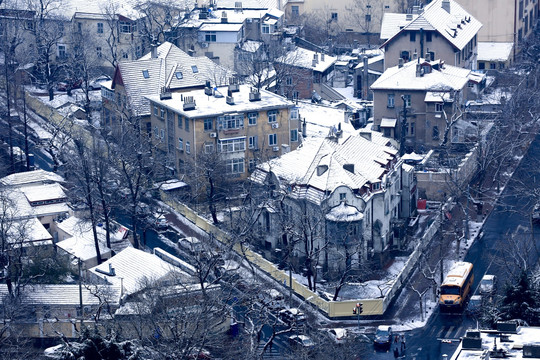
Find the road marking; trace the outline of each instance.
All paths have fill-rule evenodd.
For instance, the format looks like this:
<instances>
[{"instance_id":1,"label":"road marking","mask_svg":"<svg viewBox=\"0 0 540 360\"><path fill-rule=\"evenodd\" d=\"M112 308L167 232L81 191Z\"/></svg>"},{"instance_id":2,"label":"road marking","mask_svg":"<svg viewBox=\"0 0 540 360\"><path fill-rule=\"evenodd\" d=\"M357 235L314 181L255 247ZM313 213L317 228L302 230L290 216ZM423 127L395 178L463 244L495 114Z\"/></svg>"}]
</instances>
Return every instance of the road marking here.
<instances>
[{"instance_id":1,"label":"road marking","mask_svg":"<svg viewBox=\"0 0 540 360\"><path fill-rule=\"evenodd\" d=\"M444 337L444 338L448 338L452 332L454 330L455 326L451 326L446 333Z\"/></svg>"},{"instance_id":2,"label":"road marking","mask_svg":"<svg viewBox=\"0 0 540 360\"><path fill-rule=\"evenodd\" d=\"M445 331L445 328L441 328L439 332L437 333L436 338L440 338L442 334L443 331Z\"/></svg>"}]
</instances>

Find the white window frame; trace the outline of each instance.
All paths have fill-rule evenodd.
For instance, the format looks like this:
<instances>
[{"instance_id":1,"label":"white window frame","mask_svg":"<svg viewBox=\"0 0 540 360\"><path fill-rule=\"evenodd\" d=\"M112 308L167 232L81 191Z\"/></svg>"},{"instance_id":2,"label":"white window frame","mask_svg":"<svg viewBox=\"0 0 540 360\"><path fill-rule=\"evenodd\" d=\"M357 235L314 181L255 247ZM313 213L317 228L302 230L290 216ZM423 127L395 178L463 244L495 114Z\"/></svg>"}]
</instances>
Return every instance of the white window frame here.
<instances>
[{"instance_id":1,"label":"white window frame","mask_svg":"<svg viewBox=\"0 0 540 360\"><path fill-rule=\"evenodd\" d=\"M185 143L185 152L188 154L190 154L190 143L191 142L187 141Z\"/></svg>"},{"instance_id":2,"label":"white window frame","mask_svg":"<svg viewBox=\"0 0 540 360\"><path fill-rule=\"evenodd\" d=\"M250 112L247 114L248 120L248 124L249 126L253 126L257 125L258 113L256 112Z\"/></svg>"},{"instance_id":3,"label":"white window frame","mask_svg":"<svg viewBox=\"0 0 540 360\"><path fill-rule=\"evenodd\" d=\"M97 24L97 33L99 34L103 34L104 32L104 24L100 22L98 23Z\"/></svg>"},{"instance_id":4,"label":"white window frame","mask_svg":"<svg viewBox=\"0 0 540 360\"><path fill-rule=\"evenodd\" d=\"M394 108L395 106L395 94L387 94L387 108Z\"/></svg>"},{"instance_id":5,"label":"white window frame","mask_svg":"<svg viewBox=\"0 0 540 360\"><path fill-rule=\"evenodd\" d=\"M444 107L444 103L435 103L435 112L442 112Z\"/></svg>"},{"instance_id":6,"label":"white window frame","mask_svg":"<svg viewBox=\"0 0 540 360\"><path fill-rule=\"evenodd\" d=\"M292 129L290 130L291 134L290 136L291 138L291 142L297 142L299 141L298 136L298 129Z\"/></svg>"},{"instance_id":7,"label":"white window frame","mask_svg":"<svg viewBox=\"0 0 540 360\"><path fill-rule=\"evenodd\" d=\"M277 120L278 110L271 110L267 111L268 118L268 122L271 123L277 122Z\"/></svg>"},{"instance_id":8,"label":"white window frame","mask_svg":"<svg viewBox=\"0 0 540 360\"><path fill-rule=\"evenodd\" d=\"M248 139L248 148L251 149L258 149L258 137L257 135L255 136L250 136Z\"/></svg>"},{"instance_id":9,"label":"white window frame","mask_svg":"<svg viewBox=\"0 0 540 360\"><path fill-rule=\"evenodd\" d=\"M183 144L183 140L182 138L178 138L178 149L183 151L184 147Z\"/></svg>"},{"instance_id":10,"label":"white window frame","mask_svg":"<svg viewBox=\"0 0 540 360\"><path fill-rule=\"evenodd\" d=\"M218 145L219 149L221 153L230 153L234 152L245 151L246 147L246 144L245 137L240 137L242 138L236 138L219 140Z\"/></svg>"},{"instance_id":11,"label":"white window frame","mask_svg":"<svg viewBox=\"0 0 540 360\"><path fill-rule=\"evenodd\" d=\"M269 146L274 147L272 146L277 146L277 134L275 133L273 134L268 134L268 142Z\"/></svg>"},{"instance_id":12,"label":"white window frame","mask_svg":"<svg viewBox=\"0 0 540 360\"><path fill-rule=\"evenodd\" d=\"M227 173L230 174L240 174L245 172L245 159L243 158L234 158L232 159L228 159L226 163Z\"/></svg>"}]
</instances>

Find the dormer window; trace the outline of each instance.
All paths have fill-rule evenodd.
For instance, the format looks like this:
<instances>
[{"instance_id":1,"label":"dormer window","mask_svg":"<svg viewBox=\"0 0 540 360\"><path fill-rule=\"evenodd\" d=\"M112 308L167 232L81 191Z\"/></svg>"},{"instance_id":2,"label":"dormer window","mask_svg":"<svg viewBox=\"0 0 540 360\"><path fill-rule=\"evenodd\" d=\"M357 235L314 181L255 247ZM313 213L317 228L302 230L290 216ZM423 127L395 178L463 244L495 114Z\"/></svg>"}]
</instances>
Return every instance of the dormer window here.
<instances>
[{"instance_id":1,"label":"dormer window","mask_svg":"<svg viewBox=\"0 0 540 360\"><path fill-rule=\"evenodd\" d=\"M143 73L143 77L146 79L147 79L151 76L149 76L149 71L147 70L143 70L142 73Z\"/></svg>"},{"instance_id":2,"label":"dormer window","mask_svg":"<svg viewBox=\"0 0 540 360\"><path fill-rule=\"evenodd\" d=\"M181 79L183 79L183 73L179 71L178 70L175 74L176 78L180 80Z\"/></svg>"},{"instance_id":3,"label":"dormer window","mask_svg":"<svg viewBox=\"0 0 540 360\"><path fill-rule=\"evenodd\" d=\"M375 182L377 183L373 183L372 186L372 190L375 191L380 190L381 186L381 183L379 182Z\"/></svg>"},{"instance_id":4,"label":"dormer window","mask_svg":"<svg viewBox=\"0 0 540 360\"><path fill-rule=\"evenodd\" d=\"M198 67L196 65L192 65L194 66L191 66L193 73L198 73Z\"/></svg>"}]
</instances>

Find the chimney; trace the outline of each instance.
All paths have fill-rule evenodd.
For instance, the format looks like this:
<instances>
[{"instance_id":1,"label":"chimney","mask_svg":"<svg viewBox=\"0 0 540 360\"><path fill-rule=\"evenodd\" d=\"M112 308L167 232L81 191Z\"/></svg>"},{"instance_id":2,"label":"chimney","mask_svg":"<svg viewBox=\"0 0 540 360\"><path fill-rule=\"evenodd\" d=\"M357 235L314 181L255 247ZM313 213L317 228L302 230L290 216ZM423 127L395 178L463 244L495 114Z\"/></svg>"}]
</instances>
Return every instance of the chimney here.
<instances>
[{"instance_id":1,"label":"chimney","mask_svg":"<svg viewBox=\"0 0 540 360\"><path fill-rule=\"evenodd\" d=\"M325 54L323 53L321 53L321 62L324 62L325 60Z\"/></svg>"},{"instance_id":2,"label":"chimney","mask_svg":"<svg viewBox=\"0 0 540 360\"><path fill-rule=\"evenodd\" d=\"M422 69L421 64L416 64L416 77L420 77L424 74L422 74Z\"/></svg>"},{"instance_id":3,"label":"chimney","mask_svg":"<svg viewBox=\"0 0 540 360\"><path fill-rule=\"evenodd\" d=\"M228 23L227 13L226 11L222 11L221 23Z\"/></svg>"},{"instance_id":4,"label":"chimney","mask_svg":"<svg viewBox=\"0 0 540 360\"><path fill-rule=\"evenodd\" d=\"M426 52L425 56L425 60L428 61L432 61L435 59L431 59L431 56L429 52Z\"/></svg>"},{"instance_id":5,"label":"chimney","mask_svg":"<svg viewBox=\"0 0 540 360\"><path fill-rule=\"evenodd\" d=\"M156 42L155 41L151 43L151 58L156 59L158 57L157 52L157 46L158 46Z\"/></svg>"},{"instance_id":6,"label":"chimney","mask_svg":"<svg viewBox=\"0 0 540 360\"><path fill-rule=\"evenodd\" d=\"M315 61L315 63L318 63L319 60L318 55L316 52L313 56L313 61Z\"/></svg>"},{"instance_id":7,"label":"chimney","mask_svg":"<svg viewBox=\"0 0 540 360\"><path fill-rule=\"evenodd\" d=\"M413 60L417 60L418 56L417 51L416 53L416 48L415 51L413 54Z\"/></svg>"},{"instance_id":8,"label":"chimney","mask_svg":"<svg viewBox=\"0 0 540 360\"><path fill-rule=\"evenodd\" d=\"M446 12L450 13L450 1L448 0L443 0L441 6Z\"/></svg>"},{"instance_id":9,"label":"chimney","mask_svg":"<svg viewBox=\"0 0 540 360\"><path fill-rule=\"evenodd\" d=\"M404 61L403 58L399 58L398 65L399 68L402 68L403 66Z\"/></svg>"},{"instance_id":10,"label":"chimney","mask_svg":"<svg viewBox=\"0 0 540 360\"><path fill-rule=\"evenodd\" d=\"M305 118L304 119L304 120L302 124L302 136L304 139L307 138L307 126Z\"/></svg>"}]
</instances>

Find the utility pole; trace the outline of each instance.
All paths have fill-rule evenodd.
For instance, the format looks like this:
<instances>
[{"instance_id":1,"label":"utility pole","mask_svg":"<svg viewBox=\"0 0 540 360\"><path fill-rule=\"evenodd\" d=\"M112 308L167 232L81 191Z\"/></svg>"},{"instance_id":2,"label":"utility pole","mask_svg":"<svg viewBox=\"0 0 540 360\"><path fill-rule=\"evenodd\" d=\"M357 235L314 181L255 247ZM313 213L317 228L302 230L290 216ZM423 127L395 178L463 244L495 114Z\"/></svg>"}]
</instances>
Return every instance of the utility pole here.
<instances>
[{"instance_id":1,"label":"utility pole","mask_svg":"<svg viewBox=\"0 0 540 360\"><path fill-rule=\"evenodd\" d=\"M399 152L401 158L404 155L405 151L405 136L407 121L407 103L404 95L400 95L403 102L403 116L401 124L400 135L400 147Z\"/></svg>"},{"instance_id":2,"label":"utility pole","mask_svg":"<svg viewBox=\"0 0 540 360\"><path fill-rule=\"evenodd\" d=\"M470 190L470 186L468 183L467 188L467 199L465 215L466 215L464 231L465 240L468 241L469 239L469 206Z\"/></svg>"},{"instance_id":3,"label":"utility pole","mask_svg":"<svg viewBox=\"0 0 540 360\"><path fill-rule=\"evenodd\" d=\"M82 329L83 320L84 316L82 294L82 267L81 260L79 257L78 262L79 282L79 301L80 311L81 331Z\"/></svg>"}]
</instances>

